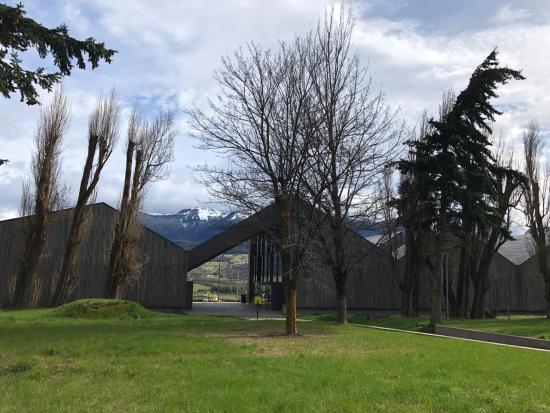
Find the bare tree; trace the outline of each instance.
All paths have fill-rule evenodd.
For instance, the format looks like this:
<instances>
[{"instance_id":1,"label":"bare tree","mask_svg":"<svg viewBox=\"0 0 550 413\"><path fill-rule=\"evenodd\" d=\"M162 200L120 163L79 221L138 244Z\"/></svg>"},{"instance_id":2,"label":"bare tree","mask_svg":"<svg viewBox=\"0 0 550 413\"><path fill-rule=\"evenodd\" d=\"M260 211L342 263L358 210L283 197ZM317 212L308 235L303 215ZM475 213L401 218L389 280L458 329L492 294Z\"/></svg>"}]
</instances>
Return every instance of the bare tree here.
<instances>
[{"instance_id":1,"label":"bare tree","mask_svg":"<svg viewBox=\"0 0 550 413\"><path fill-rule=\"evenodd\" d=\"M23 217L26 216L32 215L34 207L33 192L31 186L31 181L29 177L25 177L23 181L22 187L22 191L19 209L19 215Z\"/></svg>"},{"instance_id":2,"label":"bare tree","mask_svg":"<svg viewBox=\"0 0 550 413\"><path fill-rule=\"evenodd\" d=\"M407 296L405 284L406 280L406 266L404 267L399 264L399 260L402 256L404 246L403 244L405 233L403 233L400 221L399 211L395 202L398 195L398 187L394 166L390 162L384 169L379 185L379 198L381 215L381 237L378 243L388 254L388 260L391 271L400 288L401 292L402 300ZM404 313L403 315L410 315Z\"/></svg>"},{"instance_id":3,"label":"bare tree","mask_svg":"<svg viewBox=\"0 0 550 413\"><path fill-rule=\"evenodd\" d=\"M523 209L534 245L536 254L536 261L545 285L545 297L547 304L546 316L550 319L550 266L547 245L547 232L550 219L550 171L548 162L543 170L541 163L542 154L544 147L544 143L537 123L533 121L523 135L524 157L524 173L527 179L524 189L523 204Z\"/></svg>"},{"instance_id":4,"label":"bare tree","mask_svg":"<svg viewBox=\"0 0 550 413\"><path fill-rule=\"evenodd\" d=\"M489 268L495 255L504 242L512 238L510 233L511 217L511 212L519 203L521 196L521 188L525 183L525 177L519 172L515 170L513 152L507 149L500 136L496 141L494 157L494 173L490 195L490 201L493 208L493 214L486 230L474 225L470 233L465 233L462 248L463 253L461 258L468 257L466 262L461 263L461 276L466 279L463 283L459 282L458 307L458 316L468 317L469 296L468 291L469 286L468 275L473 284L473 298L470 318L483 318L485 310L485 299L490 287Z\"/></svg>"},{"instance_id":5,"label":"bare tree","mask_svg":"<svg viewBox=\"0 0 550 413\"><path fill-rule=\"evenodd\" d=\"M286 306L286 334L296 335L296 305L298 280L313 222L312 216L316 214L315 199L308 197L308 203L302 202L307 195L304 185L304 177L311 166L310 154L314 136L314 119L311 90L312 86L311 70L308 66L308 43L296 38L292 43L282 42L276 51L265 50L251 43L246 50L238 49L232 58L222 58L222 70L215 74L222 92L215 101L210 101L209 111L196 110L190 113L197 137L202 143L203 147L227 156L229 165L226 169L207 167L199 168L202 178L213 195L248 212L256 212L273 203L276 210L278 224L271 232L280 254Z\"/></svg>"},{"instance_id":6,"label":"bare tree","mask_svg":"<svg viewBox=\"0 0 550 413\"><path fill-rule=\"evenodd\" d=\"M55 92L52 103L41 111L35 140L36 149L31 162L32 180L32 192L29 185L23 192L22 209L27 211L31 210L35 214L29 218L29 224L26 234L20 269L16 279L12 301L12 306L19 307L27 305L36 305L38 298L34 292L38 265L45 246L50 212L57 209L64 201L64 189L58 185L59 178L61 147L63 138L69 123L69 109L67 101L61 88Z\"/></svg>"},{"instance_id":7,"label":"bare tree","mask_svg":"<svg viewBox=\"0 0 550 413\"><path fill-rule=\"evenodd\" d=\"M139 220L139 213L148 185L154 182L168 177L168 163L173 160L174 140L175 136L173 115L169 112L162 112L151 124L141 120L138 114L134 111L128 128L125 176L120 211L114 233L114 237L111 249L106 287L106 294L111 297L122 297L124 288L138 278L141 270L140 259L138 252L138 244L141 237L141 226Z\"/></svg>"},{"instance_id":8,"label":"bare tree","mask_svg":"<svg viewBox=\"0 0 550 413\"><path fill-rule=\"evenodd\" d=\"M378 208L379 182L386 164L397 159L398 153L396 149L404 129L397 119L396 112L389 107L382 92L374 90L373 81L366 68L361 66L358 56L352 52L351 39L354 22L351 12L343 8L339 10L333 9L325 15L324 21L318 24L316 31L308 38L312 75L312 91L319 144L311 148L316 167L313 171L321 184L321 188L314 188L314 194L322 193L320 207L325 215L326 229L320 232L325 258L332 271L336 287L338 318L340 324L347 324L346 286L348 274L369 251L357 251L357 243L349 241L356 231L363 228L367 222L373 222ZM307 179L310 183L316 179Z\"/></svg>"},{"instance_id":9,"label":"bare tree","mask_svg":"<svg viewBox=\"0 0 550 413\"><path fill-rule=\"evenodd\" d=\"M60 305L65 302L78 283L78 275L75 271L80 247L84 235L87 220L86 205L95 198L96 189L103 169L111 155L117 140L119 128L119 108L114 90L109 97L100 101L90 118L88 128L88 144L87 155L84 165L77 202L72 214L72 220L68 238L65 247L63 263L55 288L52 299L52 305Z\"/></svg>"}]
</instances>

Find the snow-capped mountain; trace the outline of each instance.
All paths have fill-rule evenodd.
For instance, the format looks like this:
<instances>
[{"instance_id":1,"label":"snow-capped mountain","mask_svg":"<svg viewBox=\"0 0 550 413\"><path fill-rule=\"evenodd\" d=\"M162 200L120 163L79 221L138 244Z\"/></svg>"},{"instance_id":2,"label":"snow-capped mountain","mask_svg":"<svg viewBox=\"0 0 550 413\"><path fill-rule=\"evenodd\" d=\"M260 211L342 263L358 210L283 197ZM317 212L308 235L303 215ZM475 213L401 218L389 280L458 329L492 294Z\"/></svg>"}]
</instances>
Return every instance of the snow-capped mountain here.
<instances>
[{"instance_id":1,"label":"snow-capped mountain","mask_svg":"<svg viewBox=\"0 0 550 413\"><path fill-rule=\"evenodd\" d=\"M177 242L187 249L191 248L223 231L227 227L241 221L245 216L237 211L222 211L212 208L190 208L174 213L161 212L157 213L151 212L143 213L143 220L145 225L154 231L173 241Z\"/></svg>"}]
</instances>

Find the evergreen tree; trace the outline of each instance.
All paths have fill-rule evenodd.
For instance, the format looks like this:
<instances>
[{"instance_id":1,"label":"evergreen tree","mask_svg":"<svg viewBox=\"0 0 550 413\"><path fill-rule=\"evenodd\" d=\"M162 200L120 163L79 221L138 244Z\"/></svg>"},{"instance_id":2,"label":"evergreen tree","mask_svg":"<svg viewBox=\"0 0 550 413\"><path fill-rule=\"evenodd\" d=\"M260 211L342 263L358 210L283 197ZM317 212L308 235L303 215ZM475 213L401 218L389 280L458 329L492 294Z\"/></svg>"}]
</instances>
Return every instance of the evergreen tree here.
<instances>
[{"instance_id":1,"label":"evergreen tree","mask_svg":"<svg viewBox=\"0 0 550 413\"><path fill-rule=\"evenodd\" d=\"M397 164L402 175L415 177L416 188L422 189L415 195L421 197L422 205L430 205L432 213L427 216L423 214L418 218L422 220L422 225L431 229L435 235L432 246L433 272L431 303L432 310L431 315L433 324L441 319L441 303L443 258L449 235L461 229L463 224L469 226L473 225L481 231L488 231L500 217L490 200L495 161L490 149L491 144L487 136L492 133L491 124L500 113L489 101L497 97L496 90L498 85L507 83L511 79L524 79L520 71L498 66L497 51L493 50L480 66L473 72L468 85L457 97L451 109L438 121L430 120L432 130L424 139L409 142L410 150L416 155L413 160L406 158ZM412 191L401 191L409 195Z\"/></svg>"},{"instance_id":2,"label":"evergreen tree","mask_svg":"<svg viewBox=\"0 0 550 413\"><path fill-rule=\"evenodd\" d=\"M68 35L68 28L63 24L55 28L50 29L25 16L24 6L20 3L15 7L0 3L0 92L5 98L9 98L12 93L20 92L21 101L29 105L39 104L36 86L51 92L54 85L60 82L63 76L69 76L73 68L74 59L80 69L86 69L85 54L93 70L99 65L99 60L104 60L109 64L116 51L105 47L104 43L97 42L91 37L84 40L78 40ZM34 48L42 59L49 55L53 57L53 62L59 71L48 73L44 67L39 67L34 70L28 70L22 67L22 62L18 53L26 52L30 48ZM5 159L0 159L0 166L9 161Z\"/></svg>"},{"instance_id":3,"label":"evergreen tree","mask_svg":"<svg viewBox=\"0 0 550 413\"><path fill-rule=\"evenodd\" d=\"M39 103L36 88L38 86L51 92L53 86L60 81L63 76L70 76L75 59L79 69L86 69L85 54L93 70L98 66L100 60L104 60L109 64L116 51L105 47L104 43L98 42L91 37L84 40L78 40L69 36L67 27L63 24L57 27L50 29L25 16L26 13L22 4L13 7L0 3L0 92L4 97L9 98L11 93L20 92L22 102L32 105ZM40 67L34 70L23 69L18 53L25 52L30 48L36 49L40 58L44 59L48 54L52 56L54 64L59 71L48 73L44 67Z\"/></svg>"}]
</instances>

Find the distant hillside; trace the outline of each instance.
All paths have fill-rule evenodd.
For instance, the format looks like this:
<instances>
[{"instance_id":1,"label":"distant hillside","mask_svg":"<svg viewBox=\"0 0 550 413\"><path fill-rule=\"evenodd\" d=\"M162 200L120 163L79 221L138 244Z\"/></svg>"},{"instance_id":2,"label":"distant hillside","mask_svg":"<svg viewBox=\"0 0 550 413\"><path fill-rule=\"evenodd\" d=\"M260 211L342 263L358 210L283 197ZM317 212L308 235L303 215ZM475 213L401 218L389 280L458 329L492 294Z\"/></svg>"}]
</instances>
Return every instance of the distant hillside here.
<instances>
[{"instance_id":1,"label":"distant hillside","mask_svg":"<svg viewBox=\"0 0 550 413\"><path fill-rule=\"evenodd\" d=\"M191 208L189 209L183 209L176 213L143 213L142 216L145 225L154 231L179 244L186 249L190 249L199 244L213 237L221 232L226 228L239 222L245 217L238 211L224 212L211 208ZM247 252L247 248L239 247L235 252Z\"/></svg>"}]
</instances>

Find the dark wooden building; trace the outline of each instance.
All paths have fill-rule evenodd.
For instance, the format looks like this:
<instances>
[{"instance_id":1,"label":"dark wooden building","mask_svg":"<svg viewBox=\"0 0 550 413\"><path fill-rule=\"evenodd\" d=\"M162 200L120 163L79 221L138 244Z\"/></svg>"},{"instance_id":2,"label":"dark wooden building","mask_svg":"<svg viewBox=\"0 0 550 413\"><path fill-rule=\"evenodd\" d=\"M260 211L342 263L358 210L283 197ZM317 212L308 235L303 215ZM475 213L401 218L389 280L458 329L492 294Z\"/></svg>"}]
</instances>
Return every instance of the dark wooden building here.
<instances>
[{"instance_id":1,"label":"dark wooden building","mask_svg":"<svg viewBox=\"0 0 550 413\"><path fill-rule=\"evenodd\" d=\"M141 276L125 290L125 298L136 301L147 307L154 308L177 309L187 308L191 304L187 292L187 252L179 246L147 228L143 227L139 253L142 266ZM76 270L79 274L79 284L69 299L92 298L104 297L106 274L114 227L118 211L104 203L99 203L88 206L89 219L85 236L80 251L78 264ZM45 305L60 271L62 263L64 246L67 238L72 214L72 209L51 213L46 246L40 261L37 278L40 304ZM23 217L0 222L0 247L1 251L0 280L0 307L8 305L10 289L13 285L14 276L18 268L23 248L25 231L29 218Z\"/></svg>"},{"instance_id":2,"label":"dark wooden building","mask_svg":"<svg viewBox=\"0 0 550 413\"><path fill-rule=\"evenodd\" d=\"M276 223L276 208L272 205L193 249L189 253L190 270L243 242L250 240L249 265L249 301L255 294L264 294L278 309L282 296L282 281L280 259L276 242L268 234L274 234L273 227ZM392 257L380 237L364 238L350 230L348 238L350 259L356 262L347 279L347 300L350 311L372 311L399 312L401 301L399 278L404 268L406 252L402 236L397 237L396 251L394 257L397 261L396 265L391 265ZM545 306L543 282L527 246L529 236L519 236L516 240L506 242L491 263L490 272L491 285L487 295L486 305L489 310L523 312L545 311ZM307 258L298 284L298 307L302 309L336 309L336 291L334 279L319 243L312 241L308 249ZM446 261L443 307L448 303L452 311L453 300L457 290L459 251L449 251ZM419 305L422 310L429 310L432 277L425 268L420 274Z\"/></svg>"}]
</instances>

